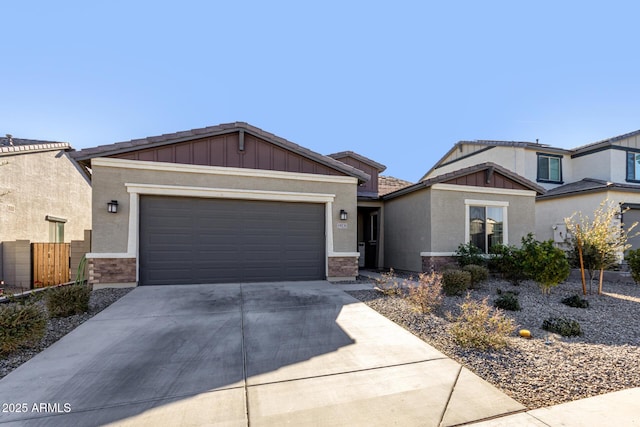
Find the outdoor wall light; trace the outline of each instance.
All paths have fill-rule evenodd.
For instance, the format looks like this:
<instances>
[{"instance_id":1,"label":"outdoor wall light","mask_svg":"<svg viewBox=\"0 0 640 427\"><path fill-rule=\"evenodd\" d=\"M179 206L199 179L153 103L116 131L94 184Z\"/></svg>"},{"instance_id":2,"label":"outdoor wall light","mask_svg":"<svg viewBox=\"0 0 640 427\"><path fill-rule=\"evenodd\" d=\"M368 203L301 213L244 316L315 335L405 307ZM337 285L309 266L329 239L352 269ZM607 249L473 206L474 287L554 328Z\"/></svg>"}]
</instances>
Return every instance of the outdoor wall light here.
<instances>
[{"instance_id":1,"label":"outdoor wall light","mask_svg":"<svg viewBox=\"0 0 640 427\"><path fill-rule=\"evenodd\" d=\"M342 209L341 211L340 209L340 220L346 221L348 217L348 215L346 211Z\"/></svg>"},{"instance_id":2,"label":"outdoor wall light","mask_svg":"<svg viewBox=\"0 0 640 427\"><path fill-rule=\"evenodd\" d=\"M107 203L108 207L108 212L111 213L117 213L118 203L116 200L111 200L111 201Z\"/></svg>"}]
</instances>

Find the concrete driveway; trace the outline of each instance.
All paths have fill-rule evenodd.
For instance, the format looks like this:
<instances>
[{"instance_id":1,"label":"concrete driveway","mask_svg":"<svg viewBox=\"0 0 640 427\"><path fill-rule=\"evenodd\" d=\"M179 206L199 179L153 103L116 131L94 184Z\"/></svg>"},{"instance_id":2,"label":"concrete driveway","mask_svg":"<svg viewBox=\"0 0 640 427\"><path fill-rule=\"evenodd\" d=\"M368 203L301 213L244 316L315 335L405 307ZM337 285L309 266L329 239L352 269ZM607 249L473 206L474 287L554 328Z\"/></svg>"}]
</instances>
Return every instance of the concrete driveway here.
<instances>
[{"instance_id":1,"label":"concrete driveway","mask_svg":"<svg viewBox=\"0 0 640 427\"><path fill-rule=\"evenodd\" d=\"M397 325L343 292L340 286L319 282L139 287L0 381L0 424L80 426L101 425L223 425L227 426L334 425L432 425L455 425L522 411L524 407Z\"/></svg>"}]
</instances>

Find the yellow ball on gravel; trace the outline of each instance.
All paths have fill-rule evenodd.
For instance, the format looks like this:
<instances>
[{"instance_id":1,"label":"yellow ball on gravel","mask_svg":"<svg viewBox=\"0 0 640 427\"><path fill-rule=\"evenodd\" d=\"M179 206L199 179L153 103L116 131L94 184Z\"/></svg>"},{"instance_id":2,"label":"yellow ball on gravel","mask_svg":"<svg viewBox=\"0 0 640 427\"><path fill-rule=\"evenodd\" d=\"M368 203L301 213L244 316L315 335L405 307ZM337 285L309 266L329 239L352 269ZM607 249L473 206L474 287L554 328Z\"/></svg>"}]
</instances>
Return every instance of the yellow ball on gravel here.
<instances>
[{"instance_id":1,"label":"yellow ball on gravel","mask_svg":"<svg viewBox=\"0 0 640 427\"><path fill-rule=\"evenodd\" d=\"M519 332L519 335L524 338L531 338L531 336L532 336L530 331L525 329L521 329Z\"/></svg>"}]
</instances>

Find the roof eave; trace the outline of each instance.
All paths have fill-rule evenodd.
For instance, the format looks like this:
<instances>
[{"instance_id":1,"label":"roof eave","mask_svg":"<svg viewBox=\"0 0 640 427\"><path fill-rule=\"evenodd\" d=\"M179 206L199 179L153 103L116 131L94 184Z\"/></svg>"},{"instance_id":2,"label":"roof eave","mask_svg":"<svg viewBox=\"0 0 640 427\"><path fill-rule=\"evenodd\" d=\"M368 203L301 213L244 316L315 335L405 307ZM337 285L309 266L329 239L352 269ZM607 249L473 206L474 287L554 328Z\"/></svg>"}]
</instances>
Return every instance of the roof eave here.
<instances>
[{"instance_id":1,"label":"roof eave","mask_svg":"<svg viewBox=\"0 0 640 427\"><path fill-rule=\"evenodd\" d=\"M243 122L237 122L231 125L219 125L223 128L205 132L196 132L192 134L170 138L154 142L153 139L163 137L158 136L107 145L102 149L98 147L76 151L71 154L74 159L86 165L90 165L90 160L97 157L105 157L137 151L143 149L147 149L205 138L213 137L242 131L260 139L264 139L273 144L287 150L292 151L300 155L356 178L361 182L367 182L371 179L370 175L358 169L334 159L314 152L299 145L249 125Z\"/></svg>"}]
</instances>

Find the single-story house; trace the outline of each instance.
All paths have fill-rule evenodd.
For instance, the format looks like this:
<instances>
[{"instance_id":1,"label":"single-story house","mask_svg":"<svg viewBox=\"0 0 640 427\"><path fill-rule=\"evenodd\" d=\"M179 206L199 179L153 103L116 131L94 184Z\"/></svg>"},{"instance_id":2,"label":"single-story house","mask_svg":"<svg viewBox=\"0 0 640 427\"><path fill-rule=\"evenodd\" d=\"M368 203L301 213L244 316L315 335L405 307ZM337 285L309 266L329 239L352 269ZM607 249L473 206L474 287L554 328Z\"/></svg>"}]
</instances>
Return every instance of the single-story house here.
<instances>
[{"instance_id":1,"label":"single-story house","mask_svg":"<svg viewBox=\"0 0 640 427\"><path fill-rule=\"evenodd\" d=\"M359 254L357 250L358 188L370 182L371 176L362 170L330 157L312 151L246 123L238 122L84 149L74 153L74 158L91 170L93 194L92 218L93 222L92 251L88 256L90 281L95 287L169 284L276 281L281 280L349 279L357 276Z\"/></svg>"},{"instance_id":2,"label":"single-story house","mask_svg":"<svg viewBox=\"0 0 640 427\"><path fill-rule=\"evenodd\" d=\"M0 181L0 279L9 287L31 288L32 282L31 243L69 243L73 240L85 240L85 230L91 230L91 187L88 174L70 155L72 148L68 142L45 141L18 138L8 135L0 139L0 173L2 177ZM77 267L75 262L71 268Z\"/></svg>"},{"instance_id":3,"label":"single-story house","mask_svg":"<svg viewBox=\"0 0 640 427\"><path fill-rule=\"evenodd\" d=\"M494 244L520 244L520 239L530 233L535 222L535 197L546 192L541 186L495 163L485 162L436 176L382 196L384 204L384 218L385 240L384 249L386 266L409 271L428 271L450 262L459 245L472 242L486 254Z\"/></svg>"}]
</instances>

